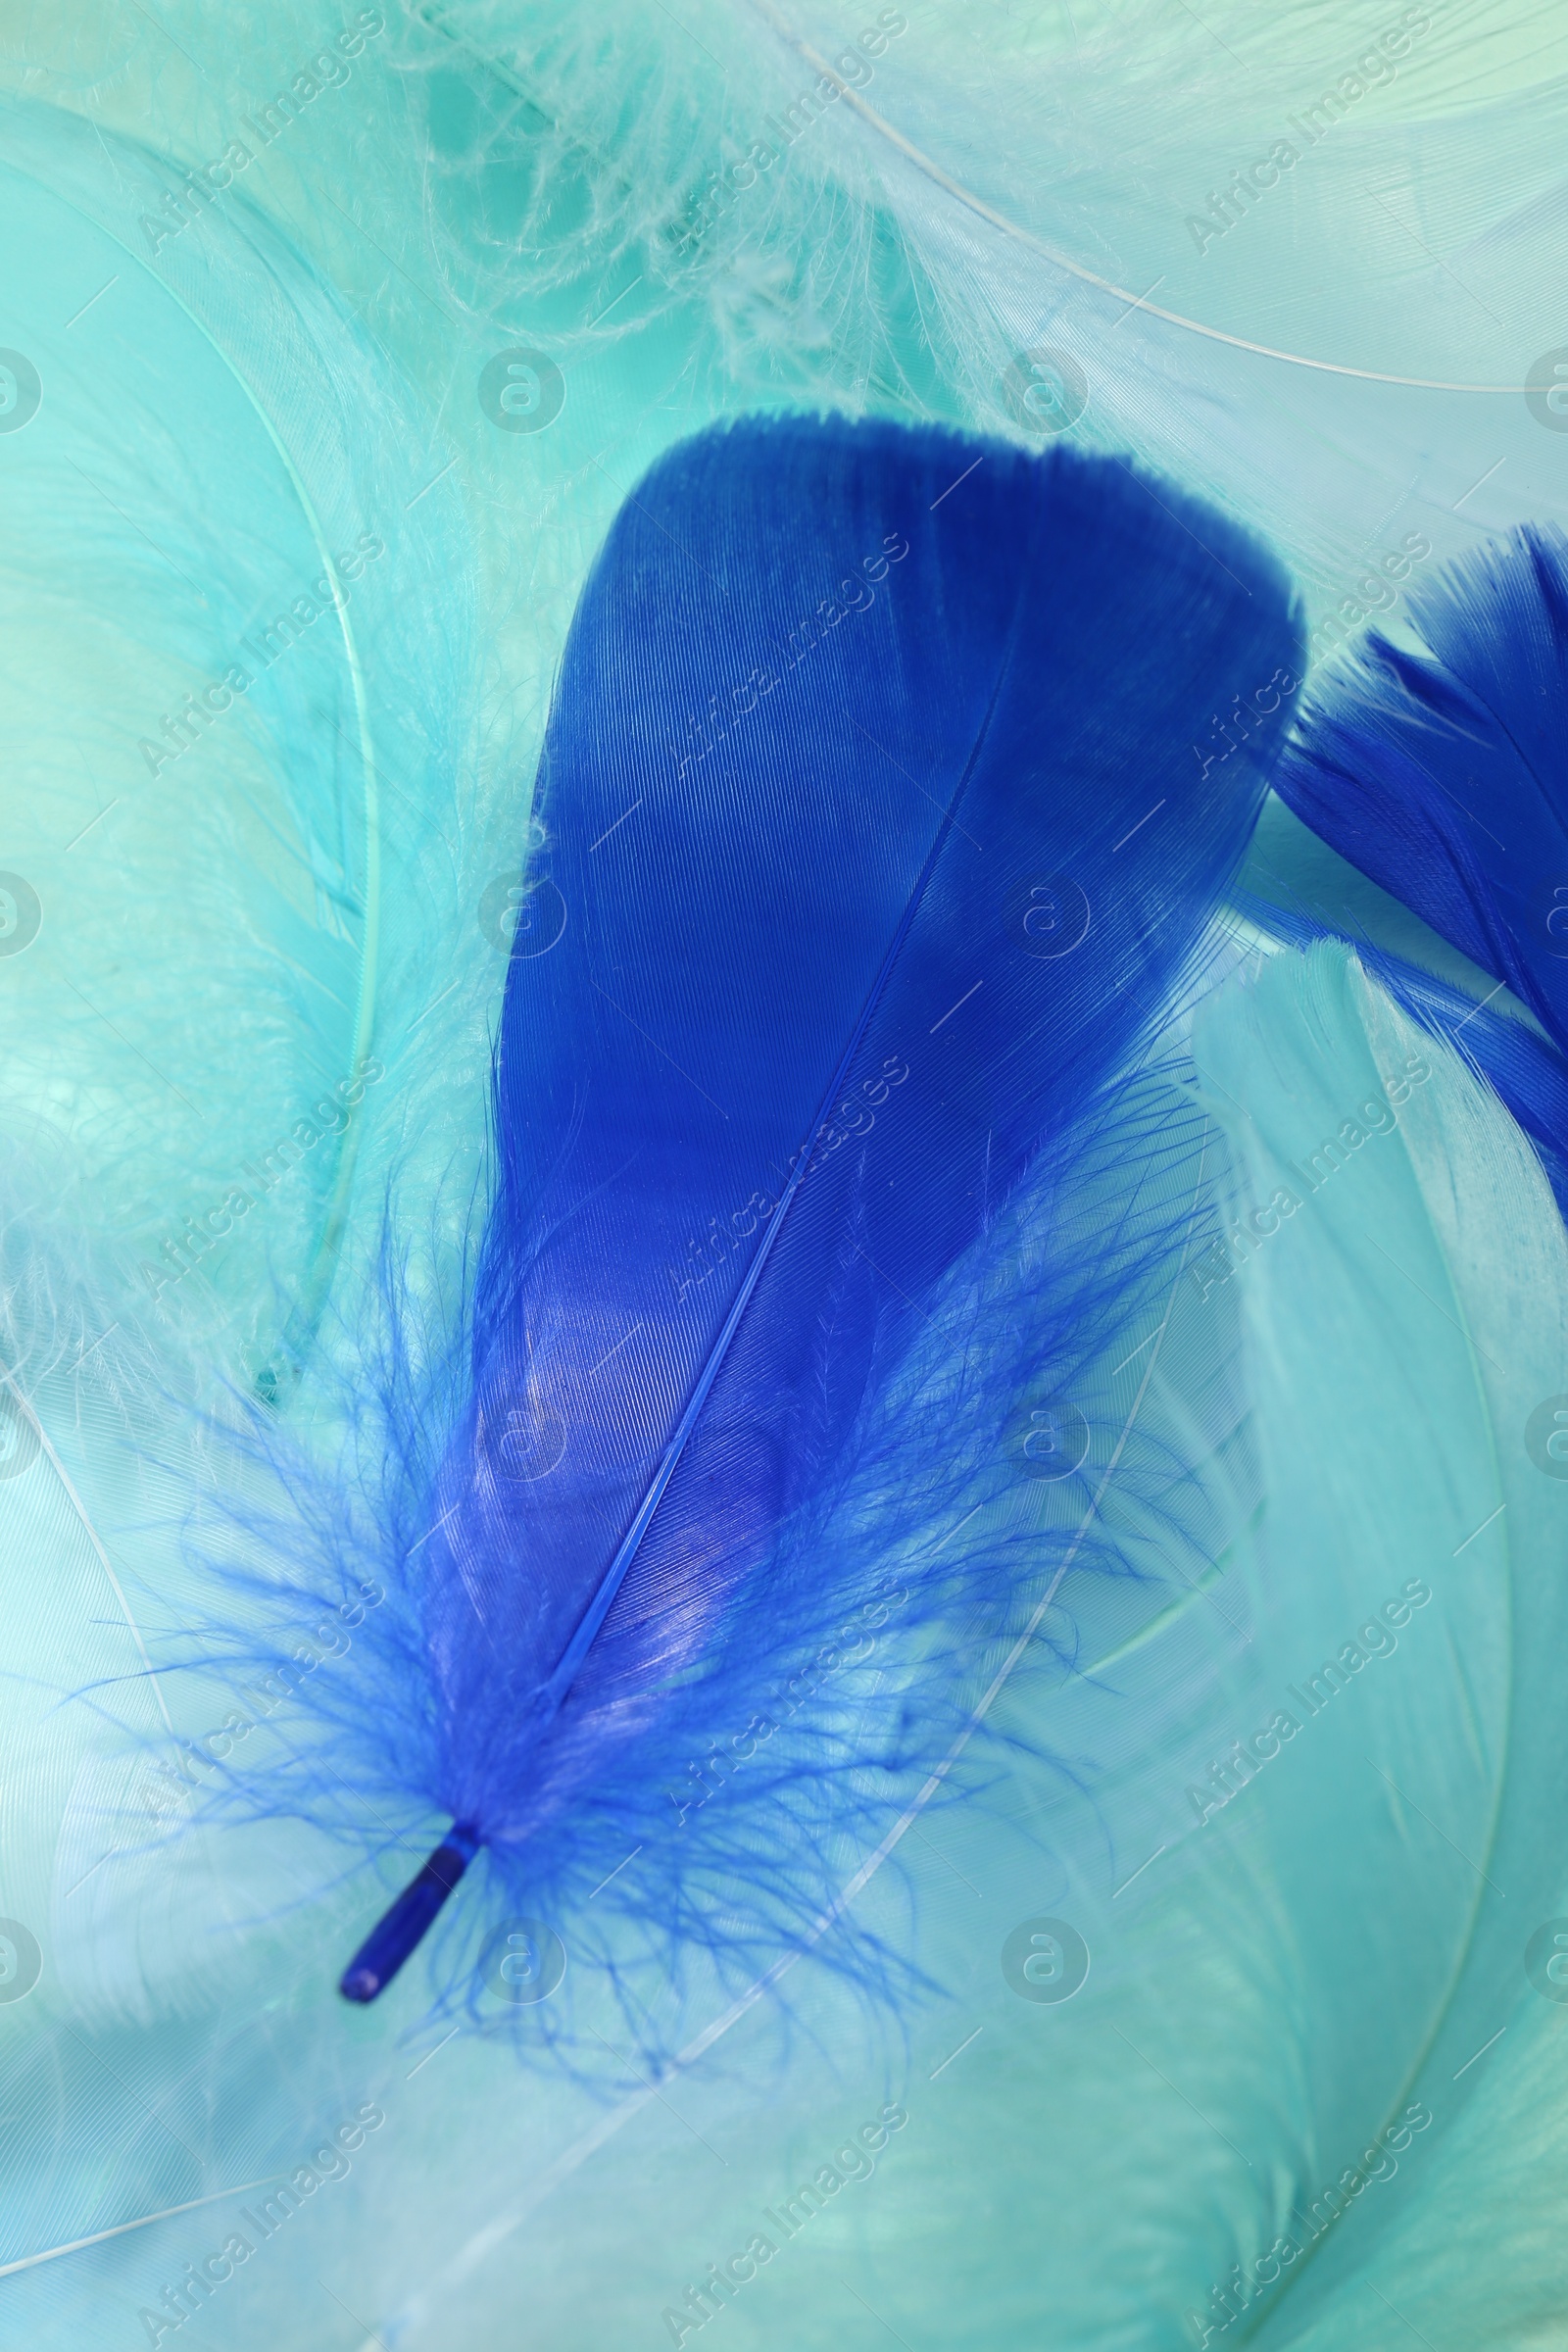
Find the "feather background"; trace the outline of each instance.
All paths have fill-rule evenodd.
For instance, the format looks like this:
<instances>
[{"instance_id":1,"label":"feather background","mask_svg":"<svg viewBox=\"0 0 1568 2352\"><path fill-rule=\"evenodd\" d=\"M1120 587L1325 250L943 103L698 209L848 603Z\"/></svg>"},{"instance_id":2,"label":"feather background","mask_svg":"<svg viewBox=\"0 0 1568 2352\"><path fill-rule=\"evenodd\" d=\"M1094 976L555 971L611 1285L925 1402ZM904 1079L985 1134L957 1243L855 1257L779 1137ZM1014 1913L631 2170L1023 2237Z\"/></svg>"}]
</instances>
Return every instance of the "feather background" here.
<instances>
[{"instance_id":1,"label":"feather background","mask_svg":"<svg viewBox=\"0 0 1568 2352\"><path fill-rule=\"evenodd\" d=\"M1149 1758L1089 1718L1152 1592L1173 1506L1149 1515L1144 1585L1105 1582L1102 1642L1062 1641L1071 1661L1040 1768L1019 1755L1019 1811L1054 1808L1046 1849L1008 1838L995 1805L950 1810L857 1899L955 1997L869 2036L861 2011L824 1982L780 2063L775 2011L689 1986L693 2051L664 2081L609 2016L594 2088L530 2070L525 2102L485 2037L401 2044L402 2017L346 2019L329 1986L365 1908L336 1848L304 1830L172 1832L143 1794L145 1741L167 1736L126 1617L172 1642L212 1613L180 1538L204 1413L279 1355L332 1223L343 1137L318 1138L268 1194L152 1305L140 1275L356 1067L355 1007L364 1000L368 754L384 780L374 1047L334 1270L287 1412L318 1462L336 1459L341 1363L330 1359L369 1296L389 1180L432 1315L444 1328L484 1144L483 1081L504 969L480 904L520 865L518 781L531 773L576 592L624 492L662 449L719 414L821 401L1029 437L1007 372L1036 348L1076 358L1093 394L1073 438L1162 469L1279 546L1302 581L1320 655L1407 580L1494 529L1561 515L1555 432L1521 388L1556 342L1549 285L1561 203L1555 28L1511 6L1433 10L1432 30L1201 255L1184 220L1402 13L1357 8L906 12L842 98L705 232L700 254L647 268L758 116L784 113L878 14L392 12L156 253L140 225L356 14L14 9L0 27L9 91L7 348L31 349L45 401L4 441L8 865L38 890L36 941L6 961L9 1362L48 1365L38 1453L5 1486L8 1713L4 1905L44 1946L45 1974L0 2020L9 2039L6 2321L22 2341L145 2343L140 2311L224 2241L225 2192L297 2165L369 2100L387 2117L185 2325L239 2345L285 2329L293 2341L506 2342L521 2309L562 2342L671 2340L662 2314L898 2096L910 2120L724 2308L757 2343L879 2340L884 2315L909 2342L1033 2341L1044 2307L1070 2339L1197 2342L1187 2312L1286 2223L1253 2173L1317 2193L1359 2154L1391 2084L1427 2099L1435 2122L1231 2333L1292 2343L1551 2340L1559 2176L1555 2011L1521 1964L1553 1912L1470 1836L1494 1817L1532 1853L1549 1849L1554 1483L1519 1452L1521 1422L1560 1382L1556 1226L1496 1104L1439 1056L1397 1137L1373 1135L1333 1183L1379 1190L1372 1233L1507 1366L1519 1390L1465 1392L1440 1317L1346 1225L1288 1220L1229 1284L1181 1284L1138 1419L1157 1408L1189 1463L1231 1438L1194 1500L1172 1711L1157 1639L1126 1650L1144 1680ZM1451 1547L1506 1499L1389 1657L1374 1661L1205 1832L1279 1825L1183 1903L1122 1884L1180 1822L1186 1785L1424 1560L1383 1583L1362 1525L1382 1552L1439 1534L1426 1488L1464 1515ZM228 624L265 620L321 574L294 478L320 513L386 541L349 591L358 656L314 627L265 684L154 779L135 744L215 674ZM1022 2002L1000 1975L1004 1936L1037 1909L1077 1918L1094 1951L1088 1984L1062 2008ZM1275 1677L1217 1620L1241 1569L1257 1624L1326 1573L1352 1605ZM1325 1095L1283 1146L1309 1150L1371 1083L1360 999L1310 1013ZM512 347L543 348L567 394L539 433L504 433L478 404L481 369ZM1285 895L1354 901L1396 948L1398 921L1270 812ZM1475 1989L1494 1966L1466 1873L1414 1804L1494 1873L1513 1937L1496 2008ZM1370 1749L1404 1798L1351 1757L1288 1774L1363 1697L1390 1711ZM176 1729L191 1742L222 1724L226 1676L161 1675ZM1408 1400L1387 1448L1371 1444L1402 1361L1444 1395L1444 1423ZM1269 360L1154 316L1411 381L1390 385ZM1186 1317L1249 1294L1242 1355ZM1456 1595L1474 1603L1439 1665L1420 1650ZM1452 2032L1446 2093L1415 2072L1426 2039ZM1050 247L996 228L896 144ZM1211 1033L1201 1053L1265 1125ZM1420 1168L1403 1186L1369 1155L1406 1150ZM1298 1015L1233 1012L1279 1028L1288 1075ZM1420 1666L1419 1704L1372 1679ZM135 446L107 387L137 387Z\"/></svg>"}]
</instances>

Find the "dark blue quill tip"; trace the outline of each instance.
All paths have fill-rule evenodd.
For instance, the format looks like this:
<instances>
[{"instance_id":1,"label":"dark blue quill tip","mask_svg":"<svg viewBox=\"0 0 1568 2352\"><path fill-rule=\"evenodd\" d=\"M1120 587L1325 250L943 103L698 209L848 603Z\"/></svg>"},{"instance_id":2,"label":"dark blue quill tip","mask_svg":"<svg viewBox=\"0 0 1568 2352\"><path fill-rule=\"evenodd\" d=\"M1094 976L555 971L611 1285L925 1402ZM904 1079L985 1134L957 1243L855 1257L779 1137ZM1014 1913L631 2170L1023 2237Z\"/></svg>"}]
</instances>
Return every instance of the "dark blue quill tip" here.
<instances>
[{"instance_id":1,"label":"dark blue quill tip","mask_svg":"<svg viewBox=\"0 0 1568 2352\"><path fill-rule=\"evenodd\" d=\"M346 1999L363 2004L377 1998L416 1948L482 1843L477 1832L461 1824L453 1828L365 1940L341 1979L338 1989Z\"/></svg>"}]
</instances>

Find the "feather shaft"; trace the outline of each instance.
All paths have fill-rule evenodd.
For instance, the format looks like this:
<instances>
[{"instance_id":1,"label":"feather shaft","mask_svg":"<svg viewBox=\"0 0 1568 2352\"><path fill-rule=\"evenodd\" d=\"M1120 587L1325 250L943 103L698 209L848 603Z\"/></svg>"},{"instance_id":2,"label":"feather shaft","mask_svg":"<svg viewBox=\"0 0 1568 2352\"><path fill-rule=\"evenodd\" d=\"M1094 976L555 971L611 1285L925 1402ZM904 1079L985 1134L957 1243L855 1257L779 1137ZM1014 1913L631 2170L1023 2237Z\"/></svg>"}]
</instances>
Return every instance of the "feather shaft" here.
<instances>
[{"instance_id":1,"label":"feather shaft","mask_svg":"<svg viewBox=\"0 0 1568 2352\"><path fill-rule=\"evenodd\" d=\"M462 1824L453 1827L363 1943L340 1981L339 1991L350 2001L365 2005L380 1995L420 1942L480 1846L478 1838Z\"/></svg>"}]
</instances>

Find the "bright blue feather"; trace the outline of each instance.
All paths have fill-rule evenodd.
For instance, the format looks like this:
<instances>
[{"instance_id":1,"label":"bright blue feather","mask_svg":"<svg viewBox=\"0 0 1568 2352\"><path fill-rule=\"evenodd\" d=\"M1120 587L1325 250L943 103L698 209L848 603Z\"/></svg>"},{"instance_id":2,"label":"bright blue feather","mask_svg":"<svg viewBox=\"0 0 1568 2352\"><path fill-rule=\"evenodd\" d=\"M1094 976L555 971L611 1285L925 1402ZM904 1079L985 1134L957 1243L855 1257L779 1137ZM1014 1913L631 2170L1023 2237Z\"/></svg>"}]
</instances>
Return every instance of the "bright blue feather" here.
<instances>
[{"instance_id":1,"label":"bright blue feather","mask_svg":"<svg viewBox=\"0 0 1568 2352\"><path fill-rule=\"evenodd\" d=\"M1309 708L1281 767L1277 789L1296 813L1336 850L1513 992L1562 1050L1568 1046L1568 539L1554 528L1531 524L1450 565L1411 596L1409 616L1426 649L1416 653L1373 633L1355 663Z\"/></svg>"},{"instance_id":2,"label":"bright blue feather","mask_svg":"<svg viewBox=\"0 0 1568 2352\"><path fill-rule=\"evenodd\" d=\"M1298 658L1286 588L1274 565L1221 520L1110 462L976 444L943 431L789 418L711 432L675 450L628 499L580 599L534 799L536 853L506 987L496 1100L499 1171L471 1318L471 1387L418 1531L404 1524L388 1573L416 1680L394 1733L401 1786L459 1825L435 1869L356 1964L355 1998L379 1990L477 1844L522 1887L560 1887L669 1825L665 1793L719 1688L736 1724L779 1680L791 1636L822 1626L864 1590L834 1544L781 1543L829 1494L867 1395L885 1394L948 1273L985 1234L1044 1142L1080 1131L1177 988L1253 822ZM1247 696L1251 727L1219 759L1215 722Z\"/></svg>"}]
</instances>

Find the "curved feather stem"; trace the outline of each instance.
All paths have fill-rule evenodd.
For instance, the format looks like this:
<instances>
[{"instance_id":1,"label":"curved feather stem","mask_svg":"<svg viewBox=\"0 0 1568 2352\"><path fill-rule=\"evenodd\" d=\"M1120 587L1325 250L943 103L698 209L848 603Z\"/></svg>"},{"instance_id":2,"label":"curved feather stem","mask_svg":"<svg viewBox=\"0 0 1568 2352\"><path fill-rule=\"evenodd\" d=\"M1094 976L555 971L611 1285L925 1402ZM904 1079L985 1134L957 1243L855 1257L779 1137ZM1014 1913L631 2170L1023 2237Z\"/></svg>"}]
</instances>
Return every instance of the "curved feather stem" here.
<instances>
[{"instance_id":1,"label":"curved feather stem","mask_svg":"<svg viewBox=\"0 0 1568 2352\"><path fill-rule=\"evenodd\" d=\"M459 1823L453 1828L365 1940L341 1980L338 1987L344 1998L363 2004L375 1999L413 1954L482 1843L477 1832Z\"/></svg>"},{"instance_id":2,"label":"curved feather stem","mask_svg":"<svg viewBox=\"0 0 1568 2352\"><path fill-rule=\"evenodd\" d=\"M857 86L843 79L827 57L794 29L769 0L751 0L751 5L816 73L836 86L838 98L879 137L886 140L919 172L976 217L1081 282L1206 339L1312 370L1412 388L1470 393L1511 393L1527 391L1528 387L1414 379L1353 367L1252 342L1131 293L1096 273L983 200L976 192L944 171L938 163L864 100Z\"/></svg>"}]
</instances>

